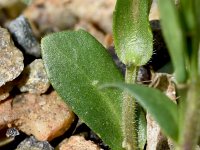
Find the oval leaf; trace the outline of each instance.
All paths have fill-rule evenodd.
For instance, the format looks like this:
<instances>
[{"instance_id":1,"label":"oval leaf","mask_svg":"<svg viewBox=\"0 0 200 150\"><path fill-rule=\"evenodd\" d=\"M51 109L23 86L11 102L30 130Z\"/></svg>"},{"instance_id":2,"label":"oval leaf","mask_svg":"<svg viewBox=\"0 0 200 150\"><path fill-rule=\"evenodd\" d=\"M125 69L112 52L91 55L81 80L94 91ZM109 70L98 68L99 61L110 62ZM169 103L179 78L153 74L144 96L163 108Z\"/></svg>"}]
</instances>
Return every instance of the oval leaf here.
<instances>
[{"instance_id":1,"label":"oval leaf","mask_svg":"<svg viewBox=\"0 0 200 150\"><path fill-rule=\"evenodd\" d=\"M134 96L137 102L148 111L157 122L160 126L164 133L170 137L176 142L178 141L178 110L177 105L170 100L167 96L158 90L156 89L146 87L141 85L131 84L115 83L117 84L110 84L102 86L104 87L116 87L126 91L133 96Z\"/></svg>"},{"instance_id":2,"label":"oval leaf","mask_svg":"<svg viewBox=\"0 0 200 150\"><path fill-rule=\"evenodd\" d=\"M116 91L108 90L103 92L98 90L97 85L107 82L119 81L123 81L123 78L120 72L116 67L113 62L111 56L107 52L105 48L93 37L88 33L82 30L73 32L71 31L67 32L55 33L48 36L42 39L42 54L46 70L52 84L55 89L64 100L71 106L75 113L107 143L112 149L117 150L122 150L121 146L122 144L121 117L121 99L122 93L116 89Z\"/></svg>"},{"instance_id":3,"label":"oval leaf","mask_svg":"<svg viewBox=\"0 0 200 150\"><path fill-rule=\"evenodd\" d=\"M115 44L116 52L118 56L123 63L127 65L133 65L131 64L138 66L146 64L148 62L152 55L153 49L153 41L152 34L149 23L148 18L149 12L149 8L151 0L117 0L117 1L114 14L113 23L114 42Z\"/></svg>"}]
</instances>

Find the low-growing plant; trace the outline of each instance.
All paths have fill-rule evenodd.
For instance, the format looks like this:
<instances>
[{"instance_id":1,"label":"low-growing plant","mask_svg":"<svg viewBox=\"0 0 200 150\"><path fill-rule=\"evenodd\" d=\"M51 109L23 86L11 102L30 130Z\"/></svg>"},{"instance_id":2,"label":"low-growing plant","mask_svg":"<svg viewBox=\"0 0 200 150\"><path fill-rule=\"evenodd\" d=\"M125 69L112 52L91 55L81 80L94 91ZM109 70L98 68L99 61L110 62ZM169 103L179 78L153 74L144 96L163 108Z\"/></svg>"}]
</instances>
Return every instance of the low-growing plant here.
<instances>
[{"instance_id":1,"label":"low-growing plant","mask_svg":"<svg viewBox=\"0 0 200 150\"><path fill-rule=\"evenodd\" d=\"M100 138L114 150L125 150L143 149L146 142L146 124L145 115L141 108L141 106L150 113L160 126L162 130L173 142L177 150L193 150L197 144L200 133L200 96L199 92L200 86L199 46L200 28L200 0L180 0L176 6L172 0L158 0L162 29L165 40L169 50L174 69L174 73L177 90L178 104L173 103L167 96L158 90L141 85L135 83L138 67L147 63L151 58L153 51L153 40L148 18L150 8L151 4L151 0L117 0L114 14L113 25L113 29L114 41L116 52L119 58L126 66L125 80L115 65L107 51L93 36L83 30L62 32L51 34L42 39L42 54L45 67L51 83L60 96L68 103L76 114L94 131L98 134ZM136 100L140 105L136 105Z\"/></svg>"}]
</instances>

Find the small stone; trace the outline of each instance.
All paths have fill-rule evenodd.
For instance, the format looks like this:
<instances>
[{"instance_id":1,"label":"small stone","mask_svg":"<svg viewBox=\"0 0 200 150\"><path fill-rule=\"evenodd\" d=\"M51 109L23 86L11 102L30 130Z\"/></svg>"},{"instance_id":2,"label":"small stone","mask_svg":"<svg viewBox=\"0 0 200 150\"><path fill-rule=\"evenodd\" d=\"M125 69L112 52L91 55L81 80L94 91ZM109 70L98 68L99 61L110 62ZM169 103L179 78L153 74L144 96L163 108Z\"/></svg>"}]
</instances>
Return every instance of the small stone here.
<instances>
[{"instance_id":1,"label":"small stone","mask_svg":"<svg viewBox=\"0 0 200 150\"><path fill-rule=\"evenodd\" d=\"M14 20L9 24L8 28L11 33L13 37L15 42L22 47L26 54L32 55L36 57L40 57L41 56L41 52L40 45L37 41L33 34L32 30L28 21L25 17L21 15L22 16L20 16Z\"/></svg>"},{"instance_id":2,"label":"small stone","mask_svg":"<svg viewBox=\"0 0 200 150\"><path fill-rule=\"evenodd\" d=\"M16 128L12 127L14 128L9 128L6 132L6 136L9 137L14 137L19 135L19 132Z\"/></svg>"},{"instance_id":3,"label":"small stone","mask_svg":"<svg viewBox=\"0 0 200 150\"><path fill-rule=\"evenodd\" d=\"M68 130L75 118L75 115L62 99L54 91L47 95L31 94L30 93L22 94L18 95L13 98L10 98L0 103L0 129L15 126L19 130L29 135L33 135L39 140L51 140L63 134L67 130Z\"/></svg>"},{"instance_id":4,"label":"small stone","mask_svg":"<svg viewBox=\"0 0 200 150\"><path fill-rule=\"evenodd\" d=\"M0 87L6 83L6 82L14 80L15 78L19 76L22 71L24 67L23 60L23 55L21 51L19 50L14 46L9 34L9 32L5 29L0 27L0 64Z\"/></svg>"},{"instance_id":5,"label":"small stone","mask_svg":"<svg viewBox=\"0 0 200 150\"><path fill-rule=\"evenodd\" d=\"M46 92L50 85L44 66L42 59L36 59L30 64L26 67L25 68L20 77L19 81L18 86L21 92L39 93L38 94L44 93Z\"/></svg>"},{"instance_id":6,"label":"small stone","mask_svg":"<svg viewBox=\"0 0 200 150\"><path fill-rule=\"evenodd\" d=\"M68 130L75 118L75 115L62 99L58 96L56 92L51 92L50 94L46 95L40 95L27 93L16 96L13 101L13 116L16 112L18 116L18 119L13 124L17 127L16 128L29 135L33 135L39 140L43 141L47 140L49 141L63 134L67 130Z\"/></svg>"},{"instance_id":7,"label":"small stone","mask_svg":"<svg viewBox=\"0 0 200 150\"><path fill-rule=\"evenodd\" d=\"M36 138L32 136L28 138L27 138L20 143L15 150L54 150L54 148L46 141L39 141L35 139Z\"/></svg>"},{"instance_id":8,"label":"small stone","mask_svg":"<svg viewBox=\"0 0 200 150\"><path fill-rule=\"evenodd\" d=\"M63 140L58 146L58 150L100 150L100 148L95 144L91 141L89 139L88 141L84 139L84 137L76 135L77 136L72 136L68 139Z\"/></svg>"}]
</instances>

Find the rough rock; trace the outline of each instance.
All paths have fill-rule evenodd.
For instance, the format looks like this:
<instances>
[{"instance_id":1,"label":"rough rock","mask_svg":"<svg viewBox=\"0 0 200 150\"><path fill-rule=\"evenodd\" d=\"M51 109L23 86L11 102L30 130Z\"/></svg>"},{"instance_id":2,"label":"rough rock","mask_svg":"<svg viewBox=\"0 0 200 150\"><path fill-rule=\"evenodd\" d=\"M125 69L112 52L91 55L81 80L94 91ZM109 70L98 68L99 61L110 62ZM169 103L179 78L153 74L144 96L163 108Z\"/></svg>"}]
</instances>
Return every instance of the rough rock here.
<instances>
[{"instance_id":1,"label":"rough rock","mask_svg":"<svg viewBox=\"0 0 200 150\"><path fill-rule=\"evenodd\" d=\"M32 94L29 93L17 95L16 97L5 100L0 103L0 129L15 126L19 130L29 135L33 135L39 140L43 140L43 141L47 140L49 141L63 134L67 130L68 130L75 118L74 114L65 103L57 94L56 92L52 92L46 95Z\"/></svg>"},{"instance_id":2,"label":"rough rock","mask_svg":"<svg viewBox=\"0 0 200 150\"><path fill-rule=\"evenodd\" d=\"M10 35L6 29L0 27L0 64L0 87L6 83L6 82L14 80L15 78L19 76L22 71L24 67L23 60L23 56L22 52L15 47L10 37Z\"/></svg>"},{"instance_id":3,"label":"rough rock","mask_svg":"<svg viewBox=\"0 0 200 150\"><path fill-rule=\"evenodd\" d=\"M75 117L73 113L62 99L58 96L56 92L52 92L50 93L51 94L39 96L41 95L32 94L26 93L28 94L23 94L16 96L13 100L13 113L17 113L19 117L14 123L17 128L23 132L24 132L29 135L33 135L39 140L45 141L46 140L50 141L51 140L61 135L70 127L72 122L73 122Z\"/></svg>"},{"instance_id":4,"label":"rough rock","mask_svg":"<svg viewBox=\"0 0 200 150\"><path fill-rule=\"evenodd\" d=\"M9 137L15 137L19 135L20 134L18 130L14 127L10 127L12 128L8 128L6 132L6 136Z\"/></svg>"},{"instance_id":5,"label":"rough rock","mask_svg":"<svg viewBox=\"0 0 200 150\"><path fill-rule=\"evenodd\" d=\"M100 148L95 144L91 141L89 139L88 141L84 139L84 137L76 135L77 136L72 136L68 139L63 140L59 145L58 148L58 150L100 150Z\"/></svg>"},{"instance_id":6,"label":"rough rock","mask_svg":"<svg viewBox=\"0 0 200 150\"><path fill-rule=\"evenodd\" d=\"M42 59L35 59L32 63L25 67L24 71L23 71L21 76L20 77L19 81L18 86L21 92L22 92L38 93L39 94L44 93L46 92L50 85L45 69L43 63Z\"/></svg>"},{"instance_id":7,"label":"rough rock","mask_svg":"<svg viewBox=\"0 0 200 150\"><path fill-rule=\"evenodd\" d=\"M36 57L40 57L41 55L41 51L40 46L33 34L32 30L28 21L22 14L21 16L20 16L14 20L9 24L8 28L12 35L15 42L22 47L26 54L32 55Z\"/></svg>"},{"instance_id":8,"label":"rough rock","mask_svg":"<svg viewBox=\"0 0 200 150\"><path fill-rule=\"evenodd\" d=\"M151 115L147 112L147 117L146 115L147 121L147 150L173 150L174 148L171 141L165 136L163 134L158 124L152 119ZM152 82L151 82L150 86L158 89L165 93L175 104L176 102L176 96L175 85L173 82L173 78L171 75L162 73L155 73L152 78Z\"/></svg>"},{"instance_id":9,"label":"rough rock","mask_svg":"<svg viewBox=\"0 0 200 150\"><path fill-rule=\"evenodd\" d=\"M28 138L27 138L20 143L17 147L16 150L54 150L54 148L46 141L38 141L32 136Z\"/></svg>"}]
</instances>

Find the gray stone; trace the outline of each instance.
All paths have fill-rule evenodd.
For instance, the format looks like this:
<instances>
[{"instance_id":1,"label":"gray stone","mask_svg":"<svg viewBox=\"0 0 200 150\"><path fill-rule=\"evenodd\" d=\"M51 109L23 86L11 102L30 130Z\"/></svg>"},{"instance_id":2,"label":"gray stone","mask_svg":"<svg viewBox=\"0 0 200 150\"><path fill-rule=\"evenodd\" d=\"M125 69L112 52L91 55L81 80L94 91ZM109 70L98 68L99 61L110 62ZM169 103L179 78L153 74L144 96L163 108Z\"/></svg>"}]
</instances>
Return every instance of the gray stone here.
<instances>
[{"instance_id":1,"label":"gray stone","mask_svg":"<svg viewBox=\"0 0 200 150\"><path fill-rule=\"evenodd\" d=\"M18 130L14 127L7 129L6 134L7 137L15 137L19 135L20 134Z\"/></svg>"},{"instance_id":2,"label":"gray stone","mask_svg":"<svg viewBox=\"0 0 200 150\"><path fill-rule=\"evenodd\" d=\"M42 59L36 59L30 64L26 67L25 68L20 79L19 84L18 86L21 92L39 93L38 94L44 93L46 92L50 85L43 63Z\"/></svg>"},{"instance_id":3,"label":"gray stone","mask_svg":"<svg viewBox=\"0 0 200 150\"><path fill-rule=\"evenodd\" d=\"M17 44L19 44L27 54L32 55L36 57L40 57L41 56L41 52L40 45L37 41L33 34L32 30L28 21L24 16L19 16L18 18L14 20L9 24L8 28Z\"/></svg>"},{"instance_id":4,"label":"gray stone","mask_svg":"<svg viewBox=\"0 0 200 150\"><path fill-rule=\"evenodd\" d=\"M24 59L23 56L22 52L16 48L13 44L13 41L11 40L9 32L5 29L0 27L0 64L0 87L6 83L6 82L11 81L17 77L19 76L22 71L24 67L23 60Z\"/></svg>"},{"instance_id":5,"label":"gray stone","mask_svg":"<svg viewBox=\"0 0 200 150\"><path fill-rule=\"evenodd\" d=\"M16 150L54 150L54 148L46 141L38 141L32 136L28 138L27 138L23 141L17 146Z\"/></svg>"}]
</instances>

